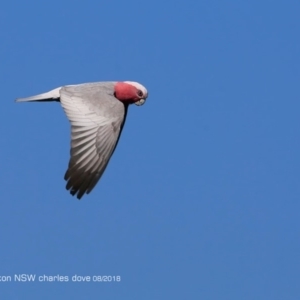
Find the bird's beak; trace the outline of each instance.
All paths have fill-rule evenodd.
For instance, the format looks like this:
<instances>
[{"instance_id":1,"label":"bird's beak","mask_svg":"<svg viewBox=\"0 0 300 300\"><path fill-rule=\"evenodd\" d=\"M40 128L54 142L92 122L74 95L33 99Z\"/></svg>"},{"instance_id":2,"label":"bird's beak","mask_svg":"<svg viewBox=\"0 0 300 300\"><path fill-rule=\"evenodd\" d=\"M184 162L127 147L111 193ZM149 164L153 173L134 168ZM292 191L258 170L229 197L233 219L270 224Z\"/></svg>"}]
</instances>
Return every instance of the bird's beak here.
<instances>
[{"instance_id":1,"label":"bird's beak","mask_svg":"<svg viewBox=\"0 0 300 300\"><path fill-rule=\"evenodd\" d=\"M145 103L148 96L148 93L145 93L144 98L141 99L135 102L136 105L139 106L143 105Z\"/></svg>"},{"instance_id":2,"label":"bird's beak","mask_svg":"<svg viewBox=\"0 0 300 300\"><path fill-rule=\"evenodd\" d=\"M135 105L139 106L143 105L146 101L146 97L144 100L143 98L135 102Z\"/></svg>"}]
</instances>

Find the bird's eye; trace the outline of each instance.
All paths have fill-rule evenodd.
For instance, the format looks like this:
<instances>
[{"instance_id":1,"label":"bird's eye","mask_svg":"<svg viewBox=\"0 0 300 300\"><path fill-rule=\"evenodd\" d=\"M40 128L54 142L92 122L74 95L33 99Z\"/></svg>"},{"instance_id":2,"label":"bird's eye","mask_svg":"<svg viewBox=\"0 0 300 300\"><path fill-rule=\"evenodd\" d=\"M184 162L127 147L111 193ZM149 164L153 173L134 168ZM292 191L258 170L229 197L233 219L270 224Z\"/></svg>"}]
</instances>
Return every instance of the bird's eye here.
<instances>
[{"instance_id":1,"label":"bird's eye","mask_svg":"<svg viewBox=\"0 0 300 300\"><path fill-rule=\"evenodd\" d=\"M143 96L143 92L140 90L138 90L137 93L138 96L141 97Z\"/></svg>"}]
</instances>

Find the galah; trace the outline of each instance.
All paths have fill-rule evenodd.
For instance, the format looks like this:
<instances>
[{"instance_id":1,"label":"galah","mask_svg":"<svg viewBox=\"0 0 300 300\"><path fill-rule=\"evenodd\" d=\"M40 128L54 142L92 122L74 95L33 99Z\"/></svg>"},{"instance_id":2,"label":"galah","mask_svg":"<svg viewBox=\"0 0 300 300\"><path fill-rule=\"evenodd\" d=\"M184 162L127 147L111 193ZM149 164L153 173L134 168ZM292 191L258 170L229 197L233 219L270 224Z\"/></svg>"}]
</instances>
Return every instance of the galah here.
<instances>
[{"instance_id":1,"label":"galah","mask_svg":"<svg viewBox=\"0 0 300 300\"><path fill-rule=\"evenodd\" d=\"M71 145L69 165L64 177L67 182L66 189L70 191L71 195L76 195L79 200L83 195L91 192L101 177L116 147L125 122L126 117L129 104L143 105L145 103L148 93L145 87L137 82L126 81L124 82L98 82L64 86L57 88L45 93L30 97L17 99L16 102L39 101L55 101L60 102L71 124Z\"/></svg>"}]
</instances>

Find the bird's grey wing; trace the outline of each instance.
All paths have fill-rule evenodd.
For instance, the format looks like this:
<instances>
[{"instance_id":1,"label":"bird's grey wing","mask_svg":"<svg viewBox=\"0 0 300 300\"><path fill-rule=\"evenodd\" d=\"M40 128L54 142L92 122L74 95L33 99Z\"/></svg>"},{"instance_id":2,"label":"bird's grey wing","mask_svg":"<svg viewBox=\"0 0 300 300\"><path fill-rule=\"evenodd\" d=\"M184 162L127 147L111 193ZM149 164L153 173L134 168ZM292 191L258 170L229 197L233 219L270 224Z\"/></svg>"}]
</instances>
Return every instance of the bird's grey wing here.
<instances>
[{"instance_id":1,"label":"bird's grey wing","mask_svg":"<svg viewBox=\"0 0 300 300\"><path fill-rule=\"evenodd\" d=\"M103 173L116 146L126 118L127 107L113 96L110 89L106 86L91 84L71 86L63 87L60 92L60 100L67 116L71 123L71 156L65 176L67 183L66 187L72 195L76 195L79 200L85 193L89 193L94 187Z\"/></svg>"}]
</instances>

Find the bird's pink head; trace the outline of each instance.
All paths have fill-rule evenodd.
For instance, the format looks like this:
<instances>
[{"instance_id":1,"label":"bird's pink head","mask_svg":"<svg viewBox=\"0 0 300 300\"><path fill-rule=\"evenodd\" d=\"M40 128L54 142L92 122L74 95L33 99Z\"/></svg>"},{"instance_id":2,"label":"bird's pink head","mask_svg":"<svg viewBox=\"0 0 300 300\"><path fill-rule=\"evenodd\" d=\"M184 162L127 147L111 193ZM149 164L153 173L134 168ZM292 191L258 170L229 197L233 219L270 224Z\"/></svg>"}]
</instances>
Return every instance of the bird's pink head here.
<instances>
[{"instance_id":1,"label":"bird's pink head","mask_svg":"<svg viewBox=\"0 0 300 300\"><path fill-rule=\"evenodd\" d=\"M137 105L143 105L145 102L148 95L147 89L142 85L136 82L126 81L124 82L117 82L114 87L115 91L115 97L119 100L124 103L130 104L134 103Z\"/></svg>"}]
</instances>

